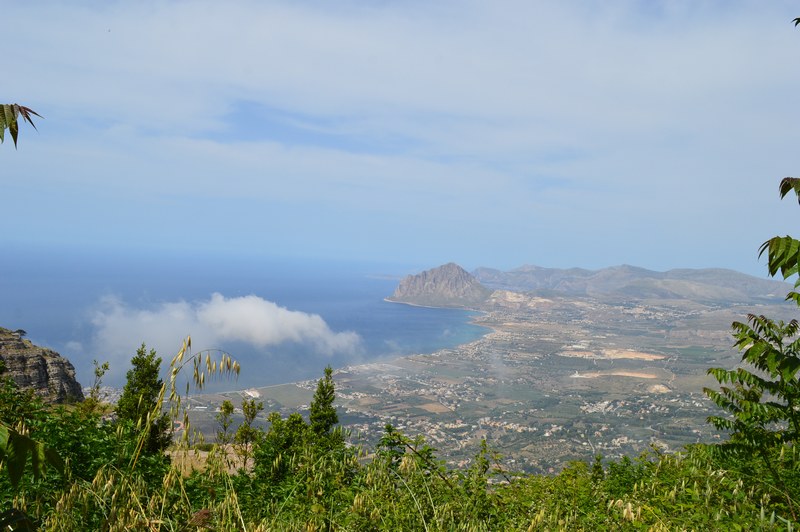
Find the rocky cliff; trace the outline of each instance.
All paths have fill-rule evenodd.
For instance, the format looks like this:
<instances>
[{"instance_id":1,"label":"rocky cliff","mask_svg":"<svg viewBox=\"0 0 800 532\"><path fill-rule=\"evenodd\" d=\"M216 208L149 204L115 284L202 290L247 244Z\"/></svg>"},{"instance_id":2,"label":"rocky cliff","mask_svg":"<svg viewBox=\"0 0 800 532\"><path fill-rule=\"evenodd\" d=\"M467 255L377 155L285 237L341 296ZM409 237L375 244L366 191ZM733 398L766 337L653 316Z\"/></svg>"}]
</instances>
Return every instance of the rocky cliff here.
<instances>
[{"instance_id":1,"label":"rocky cliff","mask_svg":"<svg viewBox=\"0 0 800 532\"><path fill-rule=\"evenodd\" d=\"M10 376L21 389L31 389L44 398L47 402L63 402L69 400L82 400L84 396L80 385L75 378L75 371L73 366L68 360L52 350L36 346L28 340L23 338L24 333L11 331L0 327L0 359L6 367L4 375Z\"/></svg>"},{"instance_id":2,"label":"rocky cliff","mask_svg":"<svg viewBox=\"0 0 800 532\"><path fill-rule=\"evenodd\" d=\"M403 278L394 292L387 300L392 301L425 306L442 307L475 307L484 303L493 291L485 287L474 277L462 268L454 263L450 263L442 266Z\"/></svg>"}]
</instances>

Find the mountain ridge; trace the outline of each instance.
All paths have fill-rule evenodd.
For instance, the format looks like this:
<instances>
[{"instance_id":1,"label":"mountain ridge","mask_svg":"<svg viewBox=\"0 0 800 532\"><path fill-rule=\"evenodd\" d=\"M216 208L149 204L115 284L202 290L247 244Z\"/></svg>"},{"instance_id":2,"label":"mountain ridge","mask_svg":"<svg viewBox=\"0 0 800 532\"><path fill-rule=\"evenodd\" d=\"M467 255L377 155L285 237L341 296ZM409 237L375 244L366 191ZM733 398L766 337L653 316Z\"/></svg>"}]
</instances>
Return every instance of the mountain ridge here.
<instances>
[{"instance_id":1,"label":"mountain ridge","mask_svg":"<svg viewBox=\"0 0 800 532\"><path fill-rule=\"evenodd\" d=\"M508 271L479 267L470 273L452 262L402 279L388 301L433 307L484 308L491 305L493 291L504 291L542 296L587 297L610 300L687 300L702 303L719 304L765 302L773 302L784 297L792 287L787 283L772 279L763 279L729 269L719 268L689 269L681 268L660 272L626 264L595 270L574 267L566 269L548 268L527 264Z\"/></svg>"},{"instance_id":2,"label":"mountain ridge","mask_svg":"<svg viewBox=\"0 0 800 532\"><path fill-rule=\"evenodd\" d=\"M784 297L791 287L788 283L772 279L763 279L729 269L719 268L707 268L701 269L679 268L660 272L629 265L621 265L595 270L576 268L562 269L526 265L507 271L483 267L475 269L471 274L486 287L524 293L533 292L549 295L604 297L627 297L641 299L689 299L701 301L746 302L761 300L772 300Z\"/></svg>"}]
</instances>

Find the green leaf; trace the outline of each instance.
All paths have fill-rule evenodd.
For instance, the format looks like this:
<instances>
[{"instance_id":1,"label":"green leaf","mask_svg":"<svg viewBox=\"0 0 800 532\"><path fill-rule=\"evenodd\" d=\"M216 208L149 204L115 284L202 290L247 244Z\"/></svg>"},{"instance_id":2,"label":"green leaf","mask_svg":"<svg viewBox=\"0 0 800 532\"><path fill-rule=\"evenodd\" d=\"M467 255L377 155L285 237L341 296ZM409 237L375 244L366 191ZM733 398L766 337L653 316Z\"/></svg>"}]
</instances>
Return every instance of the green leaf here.
<instances>
[{"instance_id":1,"label":"green leaf","mask_svg":"<svg viewBox=\"0 0 800 532\"><path fill-rule=\"evenodd\" d=\"M43 118L38 113L27 107L14 104L16 110L18 114L22 116L24 120L28 122L35 129L37 129L30 115L34 115L40 118Z\"/></svg>"},{"instance_id":2,"label":"green leaf","mask_svg":"<svg viewBox=\"0 0 800 532\"><path fill-rule=\"evenodd\" d=\"M0 462L5 465L12 485L16 488L23 475L29 453L31 457L32 473L36 479L45 475L46 463L63 473L64 469L64 462L58 454L51 449L47 449L45 445L0 423Z\"/></svg>"},{"instance_id":3,"label":"green leaf","mask_svg":"<svg viewBox=\"0 0 800 532\"><path fill-rule=\"evenodd\" d=\"M21 479L24 472L24 468L27 461L27 455L30 448L27 441L28 439L14 431L10 431L6 447L7 463L6 465L12 486L17 487Z\"/></svg>"},{"instance_id":4,"label":"green leaf","mask_svg":"<svg viewBox=\"0 0 800 532\"><path fill-rule=\"evenodd\" d=\"M17 146L18 133L19 129L19 116L36 129L32 116L42 117L38 113L27 107L16 104L2 104L0 107L0 143L4 142L5 130L8 129L11 134L15 147Z\"/></svg>"},{"instance_id":5,"label":"green leaf","mask_svg":"<svg viewBox=\"0 0 800 532\"><path fill-rule=\"evenodd\" d=\"M798 198L798 202L800 202L800 178L786 177L782 179L779 187L780 197L782 200L790 191L794 191Z\"/></svg>"},{"instance_id":6,"label":"green leaf","mask_svg":"<svg viewBox=\"0 0 800 532\"><path fill-rule=\"evenodd\" d=\"M10 124L8 128L14 142L15 147L15 149L17 145L18 131L18 121L15 121Z\"/></svg>"},{"instance_id":7,"label":"green leaf","mask_svg":"<svg viewBox=\"0 0 800 532\"><path fill-rule=\"evenodd\" d=\"M0 423L0 464L6 459L7 455L7 451L8 443L10 435L10 429Z\"/></svg>"},{"instance_id":8,"label":"green leaf","mask_svg":"<svg viewBox=\"0 0 800 532\"><path fill-rule=\"evenodd\" d=\"M12 105L6 104L2 104L2 110L4 117L6 127L10 127L13 122L16 122L17 116Z\"/></svg>"},{"instance_id":9,"label":"green leaf","mask_svg":"<svg viewBox=\"0 0 800 532\"><path fill-rule=\"evenodd\" d=\"M60 473L63 474L65 470L65 462L57 452L53 449L48 448L39 442L44 450L45 462L55 469Z\"/></svg>"},{"instance_id":10,"label":"green leaf","mask_svg":"<svg viewBox=\"0 0 800 532\"><path fill-rule=\"evenodd\" d=\"M0 105L0 142L4 141L5 130L9 128L14 121L15 123L15 118L13 114L13 111L9 105L5 104Z\"/></svg>"}]
</instances>

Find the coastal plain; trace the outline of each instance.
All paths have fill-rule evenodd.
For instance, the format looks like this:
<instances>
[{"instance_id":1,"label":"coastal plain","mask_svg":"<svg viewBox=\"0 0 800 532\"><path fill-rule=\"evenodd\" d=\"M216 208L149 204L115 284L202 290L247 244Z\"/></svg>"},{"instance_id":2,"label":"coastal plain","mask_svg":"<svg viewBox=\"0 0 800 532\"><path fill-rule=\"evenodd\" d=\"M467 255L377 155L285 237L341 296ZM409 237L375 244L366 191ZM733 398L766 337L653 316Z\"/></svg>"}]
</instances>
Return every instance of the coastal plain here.
<instances>
[{"instance_id":1,"label":"coastal plain","mask_svg":"<svg viewBox=\"0 0 800 532\"><path fill-rule=\"evenodd\" d=\"M694 442L713 442L721 437L705 419L720 413L702 391L717 384L706 372L711 367L735 368L741 357L732 346L731 322L745 320L748 313L788 318L792 308L776 297L747 302L705 301L683 298L547 296L495 289L474 315L474 322L487 328L487 334L478 340L455 348L339 368L334 373L340 421L350 432L350 440L373 450L388 423L411 438L422 436L437 452L437 456L456 466L467 465L478 451L483 438L501 456L500 461L509 471L554 472L571 460L590 460L599 455L608 458L637 455L652 448L671 453ZM317 382L312 381L190 397L190 414L195 426L213 440L214 412L224 398L239 406L242 399L255 398L264 402L264 419L269 411L306 413Z\"/></svg>"}]
</instances>

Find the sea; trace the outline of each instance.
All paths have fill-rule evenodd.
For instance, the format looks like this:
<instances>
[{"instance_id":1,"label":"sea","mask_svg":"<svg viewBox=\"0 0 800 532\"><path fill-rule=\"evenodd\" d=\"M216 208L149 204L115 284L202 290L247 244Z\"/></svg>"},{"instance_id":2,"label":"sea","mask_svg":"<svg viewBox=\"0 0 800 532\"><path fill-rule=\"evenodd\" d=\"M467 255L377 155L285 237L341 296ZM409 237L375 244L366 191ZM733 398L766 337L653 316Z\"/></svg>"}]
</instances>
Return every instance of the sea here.
<instances>
[{"instance_id":1,"label":"sea","mask_svg":"<svg viewBox=\"0 0 800 532\"><path fill-rule=\"evenodd\" d=\"M318 378L328 364L335 368L451 348L477 339L490 331L471 322L475 313L461 310L418 307L384 301L404 275L424 269L410 265L355 261L279 258L255 255L207 253L144 252L74 249L58 246L6 245L0 260L0 326L13 330L22 329L33 343L54 349L74 363L78 379L85 387L93 382L93 361L108 361L112 367L103 380L105 385L122 386L131 356L142 343L157 350L167 364L188 334L193 337L193 353L208 349L213 356L224 350L240 363L242 370L237 379L208 384L207 390L240 389Z\"/></svg>"}]
</instances>

